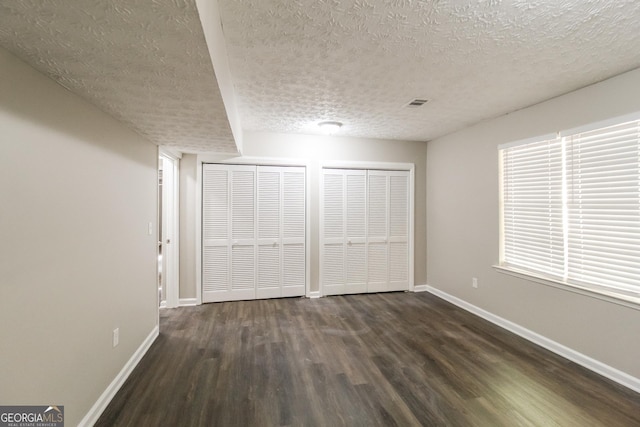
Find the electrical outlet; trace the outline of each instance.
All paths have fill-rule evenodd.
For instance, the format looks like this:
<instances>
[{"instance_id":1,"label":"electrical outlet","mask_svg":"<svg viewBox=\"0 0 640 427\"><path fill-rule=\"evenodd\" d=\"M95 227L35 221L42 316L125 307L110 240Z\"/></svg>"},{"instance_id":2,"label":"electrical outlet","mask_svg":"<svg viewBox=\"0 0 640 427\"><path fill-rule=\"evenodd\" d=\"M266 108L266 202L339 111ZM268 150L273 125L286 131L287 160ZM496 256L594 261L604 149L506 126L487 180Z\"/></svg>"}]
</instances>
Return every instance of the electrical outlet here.
<instances>
[{"instance_id":1,"label":"electrical outlet","mask_svg":"<svg viewBox=\"0 0 640 427\"><path fill-rule=\"evenodd\" d=\"M150 222L148 224L148 235L152 235L153 233L153 224L154 223Z\"/></svg>"},{"instance_id":2,"label":"electrical outlet","mask_svg":"<svg viewBox=\"0 0 640 427\"><path fill-rule=\"evenodd\" d=\"M478 279L474 277L473 279L472 277L472 287L474 288L478 288Z\"/></svg>"},{"instance_id":3,"label":"electrical outlet","mask_svg":"<svg viewBox=\"0 0 640 427\"><path fill-rule=\"evenodd\" d=\"M117 328L113 330L113 337L112 335L113 341L113 347L115 348L119 343L119 328Z\"/></svg>"}]
</instances>

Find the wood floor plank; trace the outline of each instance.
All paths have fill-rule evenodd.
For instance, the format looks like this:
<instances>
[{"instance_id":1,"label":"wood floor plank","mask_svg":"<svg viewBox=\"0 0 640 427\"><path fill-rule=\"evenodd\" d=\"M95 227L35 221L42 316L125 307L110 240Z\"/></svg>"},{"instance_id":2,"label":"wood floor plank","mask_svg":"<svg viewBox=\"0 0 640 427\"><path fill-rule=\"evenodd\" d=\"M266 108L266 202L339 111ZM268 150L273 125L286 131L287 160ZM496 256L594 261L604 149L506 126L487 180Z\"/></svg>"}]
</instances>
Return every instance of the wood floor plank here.
<instances>
[{"instance_id":1,"label":"wood floor plank","mask_svg":"<svg viewBox=\"0 0 640 427\"><path fill-rule=\"evenodd\" d=\"M640 426L640 395L629 390L429 294L389 293L330 297L319 299L284 299L220 303L161 311L160 336L111 402L96 426L407 426Z\"/></svg>"}]
</instances>

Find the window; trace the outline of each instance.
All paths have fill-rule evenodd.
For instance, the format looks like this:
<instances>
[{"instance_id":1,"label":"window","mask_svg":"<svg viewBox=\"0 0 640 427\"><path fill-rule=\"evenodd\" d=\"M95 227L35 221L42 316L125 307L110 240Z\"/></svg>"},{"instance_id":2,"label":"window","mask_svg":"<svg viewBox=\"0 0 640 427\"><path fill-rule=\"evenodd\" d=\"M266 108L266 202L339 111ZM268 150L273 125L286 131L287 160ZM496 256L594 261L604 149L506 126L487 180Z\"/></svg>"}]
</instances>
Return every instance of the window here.
<instances>
[{"instance_id":1,"label":"window","mask_svg":"<svg viewBox=\"0 0 640 427\"><path fill-rule=\"evenodd\" d=\"M614 124L600 125L507 145L500 147L501 175L501 232L500 266L510 269L515 269L565 284L621 296L640 297L640 120L627 120Z\"/></svg>"}]
</instances>

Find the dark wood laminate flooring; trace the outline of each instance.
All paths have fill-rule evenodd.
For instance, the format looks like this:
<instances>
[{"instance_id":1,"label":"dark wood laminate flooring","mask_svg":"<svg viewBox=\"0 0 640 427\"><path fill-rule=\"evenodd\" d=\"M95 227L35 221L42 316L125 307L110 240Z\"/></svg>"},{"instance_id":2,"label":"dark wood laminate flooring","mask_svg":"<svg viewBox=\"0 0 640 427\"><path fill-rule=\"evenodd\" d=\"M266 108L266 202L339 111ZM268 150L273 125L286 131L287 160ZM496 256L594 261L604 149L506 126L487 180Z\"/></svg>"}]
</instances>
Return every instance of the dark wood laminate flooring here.
<instances>
[{"instance_id":1,"label":"dark wood laminate flooring","mask_svg":"<svg viewBox=\"0 0 640 427\"><path fill-rule=\"evenodd\" d=\"M104 412L97 426L521 426L640 426L640 395L629 390L429 294L391 293L304 299L285 299L222 303L160 311L160 336Z\"/></svg>"}]
</instances>

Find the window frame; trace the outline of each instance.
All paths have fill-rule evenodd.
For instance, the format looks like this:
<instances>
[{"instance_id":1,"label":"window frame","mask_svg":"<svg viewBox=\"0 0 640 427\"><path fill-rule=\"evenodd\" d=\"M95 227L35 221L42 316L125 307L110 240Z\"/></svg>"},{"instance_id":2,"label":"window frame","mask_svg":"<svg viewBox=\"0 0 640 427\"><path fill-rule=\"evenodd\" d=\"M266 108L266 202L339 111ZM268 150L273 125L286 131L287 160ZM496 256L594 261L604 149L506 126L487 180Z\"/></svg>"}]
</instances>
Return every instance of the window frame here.
<instances>
[{"instance_id":1,"label":"window frame","mask_svg":"<svg viewBox=\"0 0 640 427\"><path fill-rule=\"evenodd\" d=\"M499 262L492 267L498 272L545 285L596 298L640 310L640 285L637 290L620 290L604 285L578 282L568 278L566 269L562 277L508 263L505 259L506 234L505 229L505 165L503 151L519 146L553 140L561 142L563 148L563 215L565 219L562 230L565 237L565 246L563 250L566 258L568 254L567 240L569 228L566 219L569 209L567 204L572 195L567 187L566 182L569 176L567 170L569 162L564 153L571 142L573 137L579 134L602 129L632 121L638 121L640 127L640 112L617 117L554 133L498 145L499 167ZM640 131L637 141L640 145Z\"/></svg>"}]
</instances>

